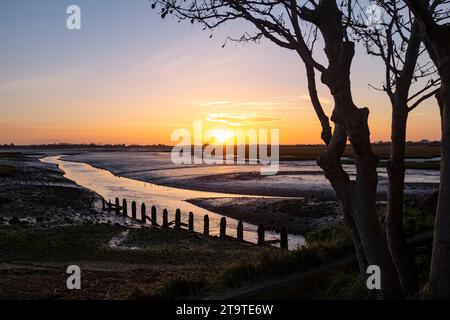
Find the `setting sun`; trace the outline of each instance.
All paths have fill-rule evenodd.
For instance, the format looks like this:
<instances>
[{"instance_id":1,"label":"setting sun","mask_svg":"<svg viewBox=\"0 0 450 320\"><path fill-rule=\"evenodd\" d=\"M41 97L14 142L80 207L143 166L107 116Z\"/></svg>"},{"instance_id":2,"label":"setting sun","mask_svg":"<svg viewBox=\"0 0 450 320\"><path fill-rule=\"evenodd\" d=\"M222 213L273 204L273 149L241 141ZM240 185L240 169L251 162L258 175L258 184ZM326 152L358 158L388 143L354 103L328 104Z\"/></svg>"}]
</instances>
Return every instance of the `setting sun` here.
<instances>
[{"instance_id":1,"label":"setting sun","mask_svg":"<svg viewBox=\"0 0 450 320\"><path fill-rule=\"evenodd\" d=\"M221 144L223 144L229 140L230 138L234 137L234 133L233 130L227 129L213 129L210 131L210 135L212 138L214 143L215 142Z\"/></svg>"}]
</instances>

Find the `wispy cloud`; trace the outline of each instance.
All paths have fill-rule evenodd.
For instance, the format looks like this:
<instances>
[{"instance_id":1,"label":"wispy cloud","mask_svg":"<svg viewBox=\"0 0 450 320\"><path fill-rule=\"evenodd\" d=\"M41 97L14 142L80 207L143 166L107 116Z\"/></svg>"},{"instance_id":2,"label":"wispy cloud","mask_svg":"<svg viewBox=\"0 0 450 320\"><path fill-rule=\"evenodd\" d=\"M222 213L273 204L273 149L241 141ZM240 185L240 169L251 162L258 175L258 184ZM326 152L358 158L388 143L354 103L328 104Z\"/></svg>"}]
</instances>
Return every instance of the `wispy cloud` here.
<instances>
[{"instance_id":1,"label":"wispy cloud","mask_svg":"<svg viewBox=\"0 0 450 320\"><path fill-rule=\"evenodd\" d=\"M309 95L285 95L281 96L271 97L264 100L260 100L240 101L223 99L204 101L199 104L202 107L212 108L215 110L219 110L223 111L224 109L231 110L243 110L241 109L259 111L282 110L294 110L306 107L304 101L311 101ZM325 105L328 105L332 103L329 99L323 97L319 97L320 102Z\"/></svg>"},{"instance_id":2,"label":"wispy cloud","mask_svg":"<svg viewBox=\"0 0 450 320\"><path fill-rule=\"evenodd\" d=\"M213 106L217 106L224 105L233 104L233 101L221 100L217 100L219 101L212 101L206 102L200 105L204 107Z\"/></svg>"},{"instance_id":3,"label":"wispy cloud","mask_svg":"<svg viewBox=\"0 0 450 320\"><path fill-rule=\"evenodd\" d=\"M322 97L319 96L319 101L323 104L331 104L332 102L332 101L326 98ZM300 97L301 99L311 101L311 99L309 95L301 95Z\"/></svg>"},{"instance_id":4,"label":"wispy cloud","mask_svg":"<svg viewBox=\"0 0 450 320\"><path fill-rule=\"evenodd\" d=\"M261 123L267 123L280 120L282 119L278 115L270 113L254 113L209 113L206 117L207 121L214 122L223 123L232 126L241 126L254 124Z\"/></svg>"}]
</instances>

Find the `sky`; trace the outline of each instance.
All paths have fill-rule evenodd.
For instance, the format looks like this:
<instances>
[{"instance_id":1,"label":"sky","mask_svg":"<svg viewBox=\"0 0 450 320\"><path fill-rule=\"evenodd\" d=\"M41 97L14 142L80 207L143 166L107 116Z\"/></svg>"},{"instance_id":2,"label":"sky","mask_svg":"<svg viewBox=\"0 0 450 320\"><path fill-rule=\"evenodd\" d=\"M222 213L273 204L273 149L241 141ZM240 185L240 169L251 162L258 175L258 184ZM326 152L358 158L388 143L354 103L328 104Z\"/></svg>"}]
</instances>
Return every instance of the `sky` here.
<instances>
[{"instance_id":1,"label":"sky","mask_svg":"<svg viewBox=\"0 0 450 320\"><path fill-rule=\"evenodd\" d=\"M212 34L197 26L168 17L163 21L147 0L1 0L0 6L0 144L83 143L172 144L171 133L178 128L193 129L194 121L201 121L206 129L264 128L280 130L280 142L284 144L320 143L320 126L308 98L304 66L295 53L279 47L267 40L256 43L243 44L229 43L221 48L227 36L240 36L244 31L253 30L245 21L228 23ZM380 85L384 68L376 58L365 55L359 47L353 63L351 79L356 105L370 108L371 137L373 141L388 141L390 137L390 105L384 93L370 88L369 84ZM440 140L440 126L439 113L434 99L430 99L410 114L407 140ZM66 26L66 7L74 4L81 8L81 30L68 30ZM330 114L333 106L329 91L322 86L319 91L326 113Z\"/></svg>"}]
</instances>

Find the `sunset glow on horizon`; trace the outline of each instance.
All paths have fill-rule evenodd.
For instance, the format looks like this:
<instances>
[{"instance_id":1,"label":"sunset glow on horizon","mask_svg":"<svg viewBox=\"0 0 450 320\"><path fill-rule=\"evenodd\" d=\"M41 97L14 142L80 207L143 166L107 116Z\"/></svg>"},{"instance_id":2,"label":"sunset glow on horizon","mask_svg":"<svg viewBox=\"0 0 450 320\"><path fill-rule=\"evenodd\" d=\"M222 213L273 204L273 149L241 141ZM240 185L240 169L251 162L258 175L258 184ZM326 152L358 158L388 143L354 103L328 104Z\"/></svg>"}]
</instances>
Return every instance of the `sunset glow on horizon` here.
<instances>
[{"instance_id":1,"label":"sunset glow on horizon","mask_svg":"<svg viewBox=\"0 0 450 320\"><path fill-rule=\"evenodd\" d=\"M88 143L107 144L173 144L170 133L179 128L192 129L194 121L202 121L207 129L215 129L217 142L228 140L226 129L279 129L281 144L304 144L321 143L320 135L321 129L309 99L304 68L297 55L263 40L256 44L241 44L229 43L222 49L226 37L250 29L246 23L229 23L209 37L209 33L187 23L179 23L174 19L162 20L150 7L148 0L121 1L117 0L75 1L83 10L83 29L78 31L70 31L65 28L65 8L74 1L45 0L39 2L27 0L0 3L1 70L0 79L1 113L0 124L0 144ZM383 68L377 59L365 55L360 48L353 63L352 76L355 102L358 106L370 108L371 141L390 141L390 104L384 93L369 88L368 83L379 85L383 75ZM407 140L440 140L440 122L438 108L434 99L430 99L410 114ZM333 105L331 96L318 80L320 100L330 117Z\"/></svg>"}]
</instances>

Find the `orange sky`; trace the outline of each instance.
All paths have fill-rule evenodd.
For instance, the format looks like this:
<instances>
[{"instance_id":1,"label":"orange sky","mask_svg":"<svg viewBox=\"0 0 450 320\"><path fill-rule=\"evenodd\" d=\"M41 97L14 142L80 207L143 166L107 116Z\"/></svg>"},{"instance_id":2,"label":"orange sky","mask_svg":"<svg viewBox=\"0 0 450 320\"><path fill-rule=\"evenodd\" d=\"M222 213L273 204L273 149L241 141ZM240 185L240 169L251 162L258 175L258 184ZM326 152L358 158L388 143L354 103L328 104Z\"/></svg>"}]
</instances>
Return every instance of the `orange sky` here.
<instances>
[{"instance_id":1,"label":"orange sky","mask_svg":"<svg viewBox=\"0 0 450 320\"><path fill-rule=\"evenodd\" d=\"M265 41L258 44L229 44L224 49L220 48L227 35L241 32L245 26L238 24L219 30L211 40L208 34L200 29L173 21L163 22L152 12L146 11L148 1L125 2L114 0L108 1L107 10L101 4L106 0L92 1L80 0L80 5L87 19L80 31L67 31L64 24L64 6L57 7L54 1L45 0L27 7L9 2L0 4L0 12L8 13L1 21L0 36L2 48L0 83L0 143L31 144L69 142L77 143L174 144L170 139L172 131L179 128L191 129L195 120L203 121L205 128L280 128L280 142L284 144L320 143L320 127L309 101L303 65L295 54ZM359 49L351 71L355 102L370 109L370 123L373 141L390 140L390 106L385 94L369 88L368 83L379 85L383 75L383 66L374 57L368 57ZM408 130L408 140L440 139L440 127L439 114L433 98L411 114ZM329 116L333 102L326 88L320 88L319 93Z\"/></svg>"}]
</instances>

